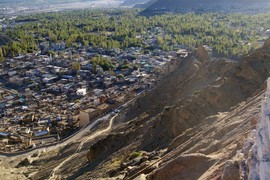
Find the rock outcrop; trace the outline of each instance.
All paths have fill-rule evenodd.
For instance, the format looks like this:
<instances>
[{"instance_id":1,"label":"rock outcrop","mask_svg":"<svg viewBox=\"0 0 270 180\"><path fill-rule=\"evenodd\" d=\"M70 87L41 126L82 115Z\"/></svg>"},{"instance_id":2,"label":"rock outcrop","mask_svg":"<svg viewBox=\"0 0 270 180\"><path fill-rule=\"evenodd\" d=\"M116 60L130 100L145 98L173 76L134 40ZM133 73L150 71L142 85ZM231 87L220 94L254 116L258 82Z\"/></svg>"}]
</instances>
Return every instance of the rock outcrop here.
<instances>
[{"instance_id":1,"label":"rock outcrop","mask_svg":"<svg viewBox=\"0 0 270 180\"><path fill-rule=\"evenodd\" d=\"M261 109L261 117L257 128L257 132L255 142L252 149L252 153L250 157L249 168L249 175L250 179L256 179L265 180L269 179L270 175L270 77L267 81L267 89L265 97L262 102Z\"/></svg>"}]
</instances>

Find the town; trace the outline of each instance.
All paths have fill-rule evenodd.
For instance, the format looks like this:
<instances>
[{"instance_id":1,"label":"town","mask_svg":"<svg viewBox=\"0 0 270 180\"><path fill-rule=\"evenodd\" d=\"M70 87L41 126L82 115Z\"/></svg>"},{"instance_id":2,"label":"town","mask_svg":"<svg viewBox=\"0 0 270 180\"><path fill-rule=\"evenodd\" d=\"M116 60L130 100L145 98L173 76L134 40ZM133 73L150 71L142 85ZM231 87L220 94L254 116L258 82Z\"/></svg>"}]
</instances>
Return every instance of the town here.
<instances>
[{"instance_id":1,"label":"town","mask_svg":"<svg viewBox=\"0 0 270 180\"><path fill-rule=\"evenodd\" d=\"M15 152L33 148L58 142L71 135L91 122L96 118L104 114L113 110L128 101L151 88L161 79L163 74L170 70L170 65L176 62L177 56L186 57L188 52L184 50L167 52L157 49L147 54L142 54L140 48L129 48L124 51L119 49L105 50L101 48L86 47L79 45L79 48L66 48L64 43L57 43L59 44L40 45L42 51L50 49L58 53L55 55L40 55L41 51L37 53L22 55L12 58L6 59L0 68L0 79L1 83L0 96L0 111L1 121L0 138L1 147L0 151L5 152Z\"/></svg>"}]
</instances>

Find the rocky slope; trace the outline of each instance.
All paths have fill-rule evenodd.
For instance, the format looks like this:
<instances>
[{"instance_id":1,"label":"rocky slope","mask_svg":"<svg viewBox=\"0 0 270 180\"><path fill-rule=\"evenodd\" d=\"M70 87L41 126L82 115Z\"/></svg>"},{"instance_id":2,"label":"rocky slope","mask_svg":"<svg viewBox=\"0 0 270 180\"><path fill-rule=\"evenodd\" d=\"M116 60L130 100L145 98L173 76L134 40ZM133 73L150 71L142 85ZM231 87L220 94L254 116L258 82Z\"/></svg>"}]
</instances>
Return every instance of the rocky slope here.
<instances>
[{"instance_id":1,"label":"rocky slope","mask_svg":"<svg viewBox=\"0 0 270 180\"><path fill-rule=\"evenodd\" d=\"M267 40L264 46L253 53L245 57L241 61L237 62L224 59L211 59L203 47L199 47L197 51L191 54L188 58L175 61L167 68L168 75L154 88L137 99L117 116L113 124L113 129L92 139L83 138L80 142L75 142L61 148L48 152L43 152L28 159L32 160L25 164L16 159L6 159L3 164L11 164L11 168L25 168L23 175L29 179L47 179L55 168L54 176L50 179L95 179L99 178L112 179L192 179L222 179L240 178L239 172L242 167L238 152L246 145L246 138L255 127L259 118L261 100L264 96L266 81L270 71L270 40Z\"/></svg>"}]
</instances>

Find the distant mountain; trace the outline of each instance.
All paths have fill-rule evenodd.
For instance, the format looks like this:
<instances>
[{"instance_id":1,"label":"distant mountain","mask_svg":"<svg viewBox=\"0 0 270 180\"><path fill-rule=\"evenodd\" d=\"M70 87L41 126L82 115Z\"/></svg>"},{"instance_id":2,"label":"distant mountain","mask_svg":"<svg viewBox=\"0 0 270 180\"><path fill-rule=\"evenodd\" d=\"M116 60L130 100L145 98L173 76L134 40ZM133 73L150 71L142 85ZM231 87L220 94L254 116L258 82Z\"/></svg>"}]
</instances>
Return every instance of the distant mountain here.
<instances>
[{"instance_id":1,"label":"distant mountain","mask_svg":"<svg viewBox=\"0 0 270 180\"><path fill-rule=\"evenodd\" d=\"M270 0L218 0L153 0L151 5L147 7L146 11L144 12L168 12L166 11L172 12L170 11L178 12L199 11L235 11L243 9L245 10L270 7Z\"/></svg>"},{"instance_id":2,"label":"distant mountain","mask_svg":"<svg viewBox=\"0 0 270 180\"><path fill-rule=\"evenodd\" d=\"M157 0L151 0L143 4L137 4L133 7L136 8L141 8L145 9L149 7L154 4Z\"/></svg>"},{"instance_id":3,"label":"distant mountain","mask_svg":"<svg viewBox=\"0 0 270 180\"><path fill-rule=\"evenodd\" d=\"M152 0L127 0L120 5L122 6L128 6L132 7L136 5L144 4Z\"/></svg>"},{"instance_id":4,"label":"distant mountain","mask_svg":"<svg viewBox=\"0 0 270 180\"><path fill-rule=\"evenodd\" d=\"M47 0L1 0L0 3L3 4L7 4L22 3L26 3L24 4L31 3L50 3L54 2L52 3L63 2L67 2L71 0L54 0L56 1L49 0L45 1ZM75 1L77 0L73 0Z\"/></svg>"},{"instance_id":5,"label":"distant mountain","mask_svg":"<svg viewBox=\"0 0 270 180\"><path fill-rule=\"evenodd\" d=\"M0 0L0 5L17 5L15 6L24 5L42 5L59 4L79 2L90 2L99 1L97 0Z\"/></svg>"},{"instance_id":6,"label":"distant mountain","mask_svg":"<svg viewBox=\"0 0 270 180\"><path fill-rule=\"evenodd\" d=\"M1 0L0 3L64 3L77 2L88 1L92 1L90 0Z\"/></svg>"}]
</instances>

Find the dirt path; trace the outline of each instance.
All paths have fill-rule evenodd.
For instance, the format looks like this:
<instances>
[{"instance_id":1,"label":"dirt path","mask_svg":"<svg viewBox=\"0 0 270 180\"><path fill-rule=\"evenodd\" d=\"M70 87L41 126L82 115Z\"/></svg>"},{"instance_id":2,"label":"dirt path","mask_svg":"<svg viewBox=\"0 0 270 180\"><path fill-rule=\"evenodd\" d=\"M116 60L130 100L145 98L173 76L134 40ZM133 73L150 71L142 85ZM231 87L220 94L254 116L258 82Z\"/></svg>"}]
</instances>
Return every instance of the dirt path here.
<instances>
[{"instance_id":1,"label":"dirt path","mask_svg":"<svg viewBox=\"0 0 270 180\"><path fill-rule=\"evenodd\" d=\"M50 178L48 179L58 179L57 175L56 174L59 169L66 163L70 160L78 155L78 154L82 149L83 145L90 140L91 140L101 135L110 131L112 127L114 120L117 116L119 114L117 114L113 116L110 120L109 124L107 128L97 132L92 135L85 137L84 141L83 139L82 141L75 152L74 153L74 154L70 156L57 166L53 169L50 175Z\"/></svg>"}]
</instances>

